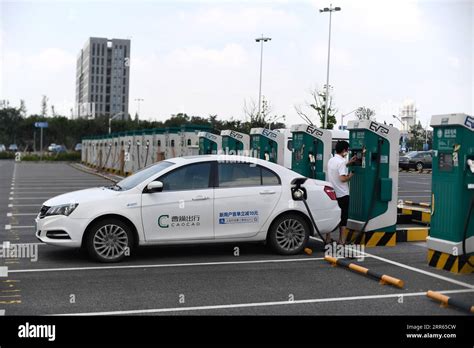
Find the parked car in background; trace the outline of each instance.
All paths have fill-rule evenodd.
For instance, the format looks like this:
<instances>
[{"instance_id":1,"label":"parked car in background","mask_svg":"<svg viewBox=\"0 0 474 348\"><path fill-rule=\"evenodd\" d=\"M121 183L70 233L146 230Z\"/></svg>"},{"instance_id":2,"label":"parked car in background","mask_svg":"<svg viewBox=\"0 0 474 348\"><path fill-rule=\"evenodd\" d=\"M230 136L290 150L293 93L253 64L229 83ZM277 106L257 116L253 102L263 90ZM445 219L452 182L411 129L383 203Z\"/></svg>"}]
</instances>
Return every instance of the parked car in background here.
<instances>
[{"instance_id":1,"label":"parked car in background","mask_svg":"<svg viewBox=\"0 0 474 348\"><path fill-rule=\"evenodd\" d=\"M74 151L78 151L78 152L82 151L82 143L77 143L74 148Z\"/></svg>"},{"instance_id":2,"label":"parked car in background","mask_svg":"<svg viewBox=\"0 0 474 348\"><path fill-rule=\"evenodd\" d=\"M53 151L57 145L54 143L52 143L52 144L48 146L48 150L49 152L53 152Z\"/></svg>"},{"instance_id":3,"label":"parked car in background","mask_svg":"<svg viewBox=\"0 0 474 348\"><path fill-rule=\"evenodd\" d=\"M14 151L14 152L18 151L18 146L15 144L10 144L8 148L9 151Z\"/></svg>"},{"instance_id":4,"label":"parked car in background","mask_svg":"<svg viewBox=\"0 0 474 348\"><path fill-rule=\"evenodd\" d=\"M52 150L51 152L55 154L62 153L68 152L67 151L67 150L65 146L63 145L56 145Z\"/></svg>"},{"instance_id":5,"label":"parked car in background","mask_svg":"<svg viewBox=\"0 0 474 348\"><path fill-rule=\"evenodd\" d=\"M426 168L432 168L432 158L433 154L432 151L411 151L404 155L405 156L400 156L399 161L399 168L406 170L411 169L415 169L420 171Z\"/></svg>"},{"instance_id":6,"label":"parked car in background","mask_svg":"<svg viewBox=\"0 0 474 348\"><path fill-rule=\"evenodd\" d=\"M0 152L5 152L6 150L6 146L4 144L0 144Z\"/></svg>"}]
</instances>

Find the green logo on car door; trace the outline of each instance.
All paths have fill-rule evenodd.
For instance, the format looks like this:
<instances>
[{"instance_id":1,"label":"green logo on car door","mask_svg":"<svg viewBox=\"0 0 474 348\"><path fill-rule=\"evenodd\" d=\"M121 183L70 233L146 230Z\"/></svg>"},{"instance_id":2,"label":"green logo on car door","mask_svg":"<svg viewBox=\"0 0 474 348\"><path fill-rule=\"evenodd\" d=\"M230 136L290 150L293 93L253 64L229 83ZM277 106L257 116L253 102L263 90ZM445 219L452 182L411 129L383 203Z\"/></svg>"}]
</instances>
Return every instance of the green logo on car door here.
<instances>
[{"instance_id":1,"label":"green logo on car door","mask_svg":"<svg viewBox=\"0 0 474 348\"><path fill-rule=\"evenodd\" d=\"M161 215L158 219L158 226L161 228L168 228L169 226L166 219L169 219L169 215Z\"/></svg>"}]
</instances>

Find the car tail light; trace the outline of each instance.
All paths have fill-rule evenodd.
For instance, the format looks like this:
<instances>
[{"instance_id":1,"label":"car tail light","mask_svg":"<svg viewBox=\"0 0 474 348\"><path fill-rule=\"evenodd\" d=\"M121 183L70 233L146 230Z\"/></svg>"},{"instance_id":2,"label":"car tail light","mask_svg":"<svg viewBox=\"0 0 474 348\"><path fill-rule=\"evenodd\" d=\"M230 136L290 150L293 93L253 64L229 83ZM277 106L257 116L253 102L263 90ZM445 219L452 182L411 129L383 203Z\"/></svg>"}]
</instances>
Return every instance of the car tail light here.
<instances>
[{"instance_id":1,"label":"car tail light","mask_svg":"<svg viewBox=\"0 0 474 348\"><path fill-rule=\"evenodd\" d=\"M324 186L324 192L328 195L331 200L337 200L336 194L333 188L329 186Z\"/></svg>"}]
</instances>

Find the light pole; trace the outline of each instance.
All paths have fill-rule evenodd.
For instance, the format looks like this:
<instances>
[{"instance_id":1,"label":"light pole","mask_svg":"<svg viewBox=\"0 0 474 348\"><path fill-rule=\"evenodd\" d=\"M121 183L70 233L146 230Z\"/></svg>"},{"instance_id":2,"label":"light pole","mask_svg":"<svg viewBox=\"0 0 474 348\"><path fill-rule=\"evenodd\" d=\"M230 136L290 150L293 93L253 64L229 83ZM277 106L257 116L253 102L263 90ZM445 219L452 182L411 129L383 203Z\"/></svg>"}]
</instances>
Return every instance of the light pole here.
<instances>
[{"instance_id":1,"label":"light pole","mask_svg":"<svg viewBox=\"0 0 474 348\"><path fill-rule=\"evenodd\" d=\"M405 130L405 127L403 122L398 116L394 115L392 115L394 119L395 118L396 119L400 122L402 126L402 130Z\"/></svg>"},{"instance_id":2,"label":"light pole","mask_svg":"<svg viewBox=\"0 0 474 348\"><path fill-rule=\"evenodd\" d=\"M140 102L145 100L141 98L137 98L137 99L134 100L137 102L137 115L140 116ZM138 119L137 117L137 121L138 123Z\"/></svg>"},{"instance_id":3,"label":"light pole","mask_svg":"<svg viewBox=\"0 0 474 348\"><path fill-rule=\"evenodd\" d=\"M357 108L353 110L348 113L341 115L341 124L340 129L343 130L344 130L343 127L343 121L345 117L349 115L358 110L358 108Z\"/></svg>"},{"instance_id":4,"label":"light pole","mask_svg":"<svg viewBox=\"0 0 474 348\"><path fill-rule=\"evenodd\" d=\"M325 12L329 12L329 32L328 49L327 70L326 91L325 113L324 122L324 128L327 129L328 104L329 102L329 82L330 60L330 55L331 33L332 12L333 12L342 10L341 9L340 7L336 7L332 8L332 3L329 8L325 7L325 8L319 10L320 13Z\"/></svg>"},{"instance_id":5,"label":"light pole","mask_svg":"<svg viewBox=\"0 0 474 348\"><path fill-rule=\"evenodd\" d=\"M263 46L264 42L271 41L271 38L267 37L264 37L263 34L262 35L260 38L256 38L255 40L258 44L259 41L261 44L261 50L260 69L260 75L259 90L258 109L258 114L260 117L261 107L261 99L262 91L261 93L262 87L262 78L263 58Z\"/></svg>"},{"instance_id":6,"label":"light pole","mask_svg":"<svg viewBox=\"0 0 474 348\"><path fill-rule=\"evenodd\" d=\"M111 134L111 124L112 120L113 120L118 117L122 115L123 113L124 112L120 112L116 114L112 117L109 117L108 128L108 134Z\"/></svg>"}]
</instances>

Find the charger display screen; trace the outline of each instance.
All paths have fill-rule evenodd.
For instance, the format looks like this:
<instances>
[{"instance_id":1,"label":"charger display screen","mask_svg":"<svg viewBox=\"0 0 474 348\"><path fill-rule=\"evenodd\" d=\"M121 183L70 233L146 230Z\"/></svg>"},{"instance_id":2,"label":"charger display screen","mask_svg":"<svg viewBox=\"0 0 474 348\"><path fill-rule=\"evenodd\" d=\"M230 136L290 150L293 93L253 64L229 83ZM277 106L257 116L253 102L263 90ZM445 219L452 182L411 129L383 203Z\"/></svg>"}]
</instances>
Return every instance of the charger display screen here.
<instances>
[{"instance_id":1,"label":"charger display screen","mask_svg":"<svg viewBox=\"0 0 474 348\"><path fill-rule=\"evenodd\" d=\"M438 165L438 169L441 171L452 171L453 165L453 154L451 153L444 153L440 152L438 158L439 156Z\"/></svg>"}]
</instances>

